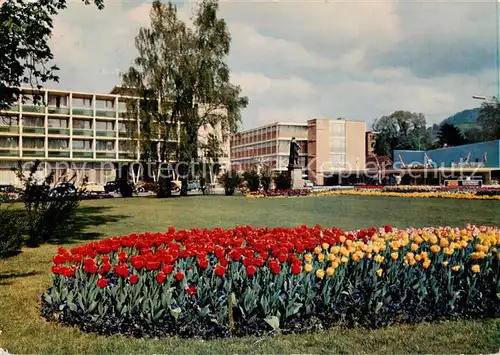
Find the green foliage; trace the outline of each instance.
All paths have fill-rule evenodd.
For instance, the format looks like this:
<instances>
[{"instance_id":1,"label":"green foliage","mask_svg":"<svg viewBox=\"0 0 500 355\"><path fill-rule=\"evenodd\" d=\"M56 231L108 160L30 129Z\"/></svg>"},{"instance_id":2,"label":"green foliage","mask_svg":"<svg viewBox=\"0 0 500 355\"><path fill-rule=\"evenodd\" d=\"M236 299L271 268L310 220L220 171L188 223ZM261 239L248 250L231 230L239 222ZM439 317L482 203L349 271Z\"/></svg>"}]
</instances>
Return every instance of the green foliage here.
<instances>
[{"instance_id":1,"label":"green foliage","mask_svg":"<svg viewBox=\"0 0 500 355\"><path fill-rule=\"evenodd\" d=\"M279 172L274 178L275 188L278 190L287 190L291 188L291 178L289 173L285 172Z\"/></svg>"},{"instance_id":2,"label":"green foliage","mask_svg":"<svg viewBox=\"0 0 500 355\"><path fill-rule=\"evenodd\" d=\"M127 107L128 117L140 119L140 129L135 125L130 125L129 134L133 139L140 139L141 158L162 162L174 160L182 162L180 174L183 180L181 194L187 194L188 165L197 163L199 159L198 153L201 148L212 163L216 162L219 152L220 143L226 141L231 133L235 133L241 120L241 110L248 105L248 98L240 96L241 88L230 83L230 71L226 61L229 54L231 38L225 21L217 16L219 2L212 0L205 0L199 3L191 27L179 19L176 6L171 3L165 4L157 0L153 2L150 14L151 27L141 28L136 38L137 57L134 64L123 76L123 86L132 92L134 96L142 98L140 104L130 103ZM198 141L199 131L201 127L221 133L209 135L208 140L204 145ZM174 145L170 144L171 139L179 140L179 144ZM157 143L158 131L161 139Z\"/></svg>"},{"instance_id":3,"label":"green foliage","mask_svg":"<svg viewBox=\"0 0 500 355\"><path fill-rule=\"evenodd\" d=\"M485 136L488 140L500 139L500 104L498 100L491 102L484 102L481 107L478 119L478 121L481 125Z\"/></svg>"},{"instance_id":4,"label":"green foliage","mask_svg":"<svg viewBox=\"0 0 500 355\"><path fill-rule=\"evenodd\" d=\"M260 177L256 170L252 169L251 171L244 172L243 174L243 178L246 182L249 189L252 192L258 191L260 186Z\"/></svg>"},{"instance_id":5,"label":"green foliage","mask_svg":"<svg viewBox=\"0 0 500 355\"><path fill-rule=\"evenodd\" d=\"M66 9L66 0L51 0L27 1L5 0L0 6L0 57L0 110L5 110L18 101L20 94L18 87L28 84L41 89L41 84L51 81L58 81L56 74L58 67L54 65L48 67L54 58L48 43L52 33L53 24L52 19L61 10ZM102 0L93 0L98 8L102 9L104 5ZM34 97L35 102L40 101L42 97ZM84 4L89 4L91 0L84 0Z\"/></svg>"},{"instance_id":6,"label":"green foliage","mask_svg":"<svg viewBox=\"0 0 500 355\"><path fill-rule=\"evenodd\" d=\"M32 247L37 247L42 243L46 242L71 230L71 224L69 223L75 215L78 206L85 194L85 187L86 181L83 182L83 188L73 192L68 184L60 186L56 189L51 188L54 183L54 173L52 172L42 179L37 177L39 170L40 162L36 161L30 168L27 175L20 165L15 172L22 185L22 189L20 193L20 197L24 204L25 211L24 220L26 226L25 231L27 235L27 246ZM69 182L73 181L75 177L73 177Z\"/></svg>"},{"instance_id":7,"label":"green foliage","mask_svg":"<svg viewBox=\"0 0 500 355\"><path fill-rule=\"evenodd\" d=\"M457 146L463 145L468 143L464 137L461 131L455 126L446 122L445 124L441 125L439 129L438 136L438 140L440 145Z\"/></svg>"},{"instance_id":8,"label":"green foliage","mask_svg":"<svg viewBox=\"0 0 500 355\"><path fill-rule=\"evenodd\" d=\"M270 189L272 182L272 171L269 165L268 164L264 164L261 170L261 176L260 178L262 186L264 190L264 191L268 191Z\"/></svg>"},{"instance_id":9,"label":"green foliage","mask_svg":"<svg viewBox=\"0 0 500 355\"><path fill-rule=\"evenodd\" d=\"M233 170L231 171L225 172L219 179L220 184L222 185L225 191L225 195L229 196L234 194L235 190L242 184L243 180L239 173Z\"/></svg>"},{"instance_id":10,"label":"green foliage","mask_svg":"<svg viewBox=\"0 0 500 355\"><path fill-rule=\"evenodd\" d=\"M388 116L384 116L376 120L373 124L373 130L377 132L377 138L375 144L375 151L377 155L382 155L389 156L392 160L393 150L398 149L425 150L431 143L426 127L426 121L424 115L420 113L413 113L406 111L396 111Z\"/></svg>"},{"instance_id":11,"label":"green foliage","mask_svg":"<svg viewBox=\"0 0 500 355\"><path fill-rule=\"evenodd\" d=\"M441 125L446 123L451 124L458 127L459 126L466 124L471 124L476 125L478 124L477 120L479 116L480 112L480 108L472 108L474 109L469 109L456 113L452 116L449 117L442 122Z\"/></svg>"},{"instance_id":12,"label":"green foliage","mask_svg":"<svg viewBox=\"0 0 500 355\"><path fill-rule=\"evenodd\" d=\"M0 259L13 255L20 249L24 241L24 215L20 211L9 208L2 207L2 196L0 196Z\"/></svg>"}]
</instances>

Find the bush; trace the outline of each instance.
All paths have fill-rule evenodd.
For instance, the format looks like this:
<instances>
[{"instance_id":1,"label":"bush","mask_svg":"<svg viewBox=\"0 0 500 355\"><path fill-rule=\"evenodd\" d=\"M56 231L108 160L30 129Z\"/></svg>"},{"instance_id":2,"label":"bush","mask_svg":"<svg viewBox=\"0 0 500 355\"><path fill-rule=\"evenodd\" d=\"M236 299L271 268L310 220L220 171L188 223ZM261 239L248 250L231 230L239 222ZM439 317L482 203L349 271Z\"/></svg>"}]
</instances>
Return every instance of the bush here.
<instances>
[{"instance_id":1,"label":"bush","mask_svg":"<svg viewBox=\"0 0 500 355\"><path fill-rule=\"evenodd\" d=\"M287 172L282 172L280 173L274 177L274 179L276 190L289 190L291 187L291 181L290 174Z\"/></svg>"},{"instance_id":2,"label":"bush","mask_svg":"<svg viewBox=\"0 0 500 355\"><path fill-rule=\"evenodd\" d=\"M252 171L244 172L243 175L243 179L246 181L248 189L252 192L258 191L260 187L260 179L259 174L254 170L250 170Z\"/></svg>"},{"instance_id":3,"label":"bush","mask_svg":"<svg viewBox=\"0 0 500 355\"><path fill-rule=\"evenodd\" d=\"M233 195L236 189L237 188L241 185L243 181L241 177L237 172L233 170L234 171L229 171L223 174L222 175L219 179L220 184L222 185L225 191L225 196Z\"/></svg>"},{"instance_id":4,"label":"bush","mask_svg":"<svg viewBox=\"0 0 500 355\"><path fill-rule=\"evenodd\" d=\"M263 188L266 192L270 189L272 181L272 171L268 164L264 165L261 171L261 183Z\"/></svg>"},{"instance_id":5,"label":"bush","mask_svg":"<svg viewBox=\"0 0 500 355\"><path fill-rule=\"evenodd\" d=\"M243 227L232 229L176 231L172 228L165 234L150 233L113 238L67 250L60 248L54 259L52 287L42 295L41 314L48 319L104 334L123 333L138 336L160 337L175 334L188 337L224 337L234 335L260 334L279 329L284 333L326 329L341 325L375 327L396 323L410 323L450 318L500 316L499 258L500 228L485 227L409 229L405 231L396 231L389 227L345 233L337 229L310 228L304 227L274 229Z\"/></svg>"},{"instance_id":6,"label":"bush","mask_svg":"<svg viewBox=\"0 0 500 355\"><path fill-rule=\"evenodd\" d=\"M67 182L56 184L57 188L51 188L54 182L54 172L51 173L41 180L36 177L40 162L36 162L31 167L27 176L21 167L16 170L16 174L20 181L23 187L20 193L20 197L24 204L25 210L25 231L27 235L26 243L28 247L38 247L41 243L46 242L57 236L71 231L71 224L69 223L75 215L77 207L85 195L85 187L86 181L83 182L83 188L74 191L74 185L70 182L75 179L75 176Z\"/></svg>"},{"instance_id":7,"label":"bush","mask_svg":"<svg viewBox=\"0 0 500 355\"><path fill-rule=\"evenodd\" d=\"M0 258L4 258L12 255L19 251L24 241L24 215L19 211L3 208L0 205Z\"/></svg>"}]
</instances>

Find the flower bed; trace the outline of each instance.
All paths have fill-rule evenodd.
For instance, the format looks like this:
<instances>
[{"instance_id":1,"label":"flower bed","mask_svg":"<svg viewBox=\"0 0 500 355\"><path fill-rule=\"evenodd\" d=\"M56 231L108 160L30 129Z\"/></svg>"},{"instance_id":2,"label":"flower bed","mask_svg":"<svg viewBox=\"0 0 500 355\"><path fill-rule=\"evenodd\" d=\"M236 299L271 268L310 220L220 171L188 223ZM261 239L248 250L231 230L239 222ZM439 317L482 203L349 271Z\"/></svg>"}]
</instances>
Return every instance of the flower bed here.
<instances>
[{"instance_id":1,"label":"flower bed","mask_svg":"<svg viewBox=\"0 0 500 355\"><path fill-rule=\"evenodd\" d=\"M107 239L67 250L60 248L54 259L52 287L42 295L41 314L47 319L103 334L120 333L141 337L161 337L171 335L206 338L265 333L280 330L284 333L326 329L340 325L381 326L397 322L415 322L446 318L500 316L499 257L500 229L491 227L441 228L412 229L400 231L388 227L345 233L341 230L302 226L295 228L256 229L249 227L230 229L176 231L172 228L166 233L148 233Z\"/></svg>"},{"instance_id":2,"label":"flower bed","mask_svg":"<svg viewBox=\"0 0 500 355\"><path fill-rule=\"evenodd\" d=\"M275 190L270 190L266 191L262 190L257 192L250 192L246 194L246 197L262 198L267 197L302 197L311 195L313 193L312 189L308 188L303 189Z\"/></svg>"}]
</instances>

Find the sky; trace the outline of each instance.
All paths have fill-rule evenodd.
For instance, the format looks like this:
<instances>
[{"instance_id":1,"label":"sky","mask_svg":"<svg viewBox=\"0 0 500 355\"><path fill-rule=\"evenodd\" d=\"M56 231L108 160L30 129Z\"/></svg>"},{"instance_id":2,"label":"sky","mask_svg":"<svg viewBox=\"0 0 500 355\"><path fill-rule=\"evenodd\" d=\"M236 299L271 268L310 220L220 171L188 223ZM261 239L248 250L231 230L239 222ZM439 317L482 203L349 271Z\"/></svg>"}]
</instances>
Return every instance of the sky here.
<instances>
[{"instance_id":1,"label":"sky","mask_svg":"<svg viewBox=\"0 0 500 355\"><path fill-rule=\"evenodd\" d=\"M232 36L231 52L228 58L233 83L242 86L243 94L249 97L249 106L242 111L243 130L276 121L301 122L315 118L365 120L369 127L374 119L401 110L423 113L429 124L436 123L459 111L479 106L480 102L472 99L472 95L495 96L497 84L496 56L497 52L496 38L497 26L495 1L397 1L237 0L220 0L220 14L226 21ZM49 88L78 91L107 92L120 83L120 73L128 68L137 54L133 41L140 27L148 26L151 1L131 0L107 0L105 9L100 11L94 6L85 6L80 0L68 0L68 7L55 18L51 45L59 70L60 82L45 85ZM194 2L177 2L181 17L188 22L193 13Z\"/></svg>"}]
</instances>

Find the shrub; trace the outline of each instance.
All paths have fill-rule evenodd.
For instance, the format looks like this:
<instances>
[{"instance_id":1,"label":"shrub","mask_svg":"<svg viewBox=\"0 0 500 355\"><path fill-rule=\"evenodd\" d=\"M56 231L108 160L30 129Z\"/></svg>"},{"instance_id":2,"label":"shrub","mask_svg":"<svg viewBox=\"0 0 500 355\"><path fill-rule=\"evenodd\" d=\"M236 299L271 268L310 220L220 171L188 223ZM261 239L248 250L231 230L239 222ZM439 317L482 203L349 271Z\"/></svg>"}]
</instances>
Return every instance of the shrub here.
<instances>
[{"instance_id":1,"label":"shrub","mask_svg":"<svg viewBox=\"0 0 500 355\"><path fill-rule=\"evenodd\" d=\"M258 191L260 186L260 179L259 174L254 170L250 170L252 171L244 172L243 175L243 179L246 181L248 189L252 192Z\"/></svg>"},{"instance_id":2,"label":"shrub","mask_svg":"<svg viewBox=\"0 0 500 355\"><path fill-rule=\"evenodd\" d=\"M291 181L290 174L287 172L281 172L274 177L274 179L276 190L289 190L291 187Z\"/></svg>"},{"instance_id":3,"label":"shrub","mask_svg":"<svg viewBox=\"0 0 500 355\"><path fill-rule=\"evenodd\" d=\"M71 231L71 227L70 222L74 216L81 200L84 198L86 181L82 183L83 188L74 191L74 185L70 182L75 179L75 176L68 182L57 184L55 189L50 188L54 182L54 173L52 172L42 179L36 178L40 162L35 162L29 169L27 176L21 167L16 170L16 174L20 181L23 187L20 193L20 199L23 201L25 209L25 231L27 235L26 245L30 247L37 247L42 243L50 240L56 236Z\"/></svg>"},{"instance_id":4,"label":"shrub","mask_svg":"<svg viewBox=\"0 0 500 355\"><path fill-rule=\"evenodd\" d=\"M4 258L12 255L19 251L24 241L24 216L21 211L14 210L10 208L5 208L1 206L2 202L2 198L0 196L0 258Z\"/></svg>"},{"instance_id":5,"label":"shrub","mask_svg":"<svg viewBox=\"0 0 500 355\"><path fill-rule=\"evenodd\" d=\"M230 196L228 195L233 195L235 191L242 183L243 182L241 177L237 172L233 170L234 171L229 171L223 174L222 175L219 179L219 181L224 188L225 192L225 195Z\"/></svg>"},{"instance_id":6,"label":"shrub","mask_svg":"<svg viewBox=\"0 0 500 355\"><path fill-rule=\"evenodd\" d=\"M270 189L272 181L272 171L269 165L265 164L262 168L261 172L261 176L260 178L262 186L264 190L264 191L268 191Z\"/></svg>"},{"instance_id":7,"label":"shrub","mask_svg":"<svg viewBox=\"0 0 500 355\"><path fill-rule=\"evenodd\" d=\"M244 227L232 229L176 231L172 228L166 233L150 233L113 238L67 250L60 248L54 259L52 287L42 296L41 314L48 319L78 326L85 330L109 334L118 332L138 336L162 336L177 334L182 336L221 337L262 333L280 329L285 333L331 328L338 325L376 327L398 322L409 323L449 318L500 316L499 290L499 260L500 228L485 227L408 229L404 231L393 230L390 226L348 233L335 229L305 227L273 229Z\"/></svg>"}]
</instances>

